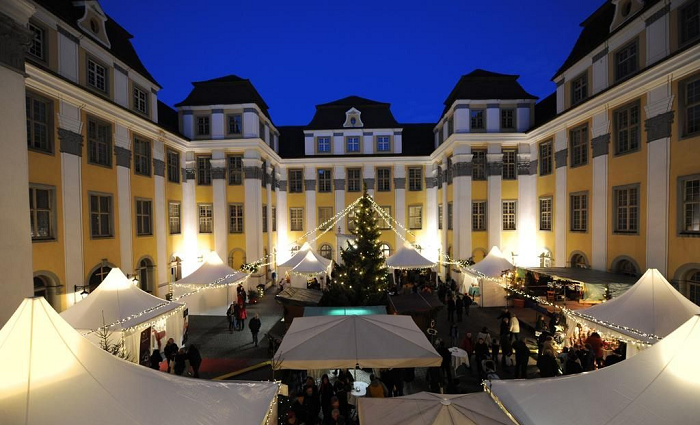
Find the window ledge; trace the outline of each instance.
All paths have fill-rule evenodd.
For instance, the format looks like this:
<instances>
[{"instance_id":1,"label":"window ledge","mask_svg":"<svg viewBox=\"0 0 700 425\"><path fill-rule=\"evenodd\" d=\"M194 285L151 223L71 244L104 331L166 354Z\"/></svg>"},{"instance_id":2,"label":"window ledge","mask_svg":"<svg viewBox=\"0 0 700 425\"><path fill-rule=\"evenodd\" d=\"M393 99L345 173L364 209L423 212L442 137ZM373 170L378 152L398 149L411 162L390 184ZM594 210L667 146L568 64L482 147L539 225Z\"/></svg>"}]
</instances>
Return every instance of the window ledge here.
<instances>
[{"instance_id":1,"label":"window ledge","mask_svg":"<svg viewBox=\"0 0 700 425\"><path fill-rule=\"evenodd\" d=\"M678 234L678 237L685 238L700 238L700 232L696 233L684 233L682 232Z\"/></svg>"},{"instance_id":2,"label":"window ledge","mask_svg":"<svg viewBox=\"0 0 700 425\"><path fill-rule=\"evenodd\" d=\"M32 243L41 243L58 242L58 239L54 237L55 238L48 238L32 239Z\"/></svg>"}]
</instances>

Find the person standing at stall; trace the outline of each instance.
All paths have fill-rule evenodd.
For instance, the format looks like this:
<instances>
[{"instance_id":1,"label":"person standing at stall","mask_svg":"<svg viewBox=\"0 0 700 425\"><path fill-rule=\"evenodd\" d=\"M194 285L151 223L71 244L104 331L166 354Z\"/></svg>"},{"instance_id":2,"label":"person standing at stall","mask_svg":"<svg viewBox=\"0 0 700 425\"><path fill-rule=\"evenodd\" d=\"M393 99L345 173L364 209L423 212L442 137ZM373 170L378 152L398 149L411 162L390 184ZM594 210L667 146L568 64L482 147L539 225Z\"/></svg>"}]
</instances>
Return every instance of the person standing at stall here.
<instances>
[{"instance_id":1,"label":"person standing at stall","mask_svg":"<svg viewBox=\"0 0 700 425\"><path fill-rule=\"evenodd\" d=\"M255 347L258 347L258 334L260 330L261 326L261 321L258 313L256 313L249 323L249 328L251 332L253 341Z\"/></svg>"},{"instance_id":2,"label":"person standing at stall","mask_svg":"<svg viewBox=\"0 0 700 425\"><path fill-rule=\"evenodd\" d=\"M245 327L245 321L247 318L247 311L245 305L246 304L243 304L239 306L239 331L243 331Z\"/></svg>"},{"instance_id":3,"label":"person standing at stall","mask_svg":"<svg viewBox=\"0 0 700 425\"><path fill-rule=\"evenodd\" d=\"M457 322L460 323L462 322L464 305L464 301L462 296L458 294L455 303L456 310L457 316Z\"/></svg>"}]
</instances>

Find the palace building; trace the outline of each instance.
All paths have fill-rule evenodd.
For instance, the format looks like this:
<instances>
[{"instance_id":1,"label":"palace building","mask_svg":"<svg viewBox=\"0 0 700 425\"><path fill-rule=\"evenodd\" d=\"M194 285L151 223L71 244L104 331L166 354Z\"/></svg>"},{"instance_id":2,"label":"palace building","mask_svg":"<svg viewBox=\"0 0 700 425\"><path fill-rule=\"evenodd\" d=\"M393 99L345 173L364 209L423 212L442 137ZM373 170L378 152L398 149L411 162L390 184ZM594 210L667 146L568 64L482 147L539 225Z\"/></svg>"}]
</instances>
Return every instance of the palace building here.
<instances>
[{"instance_id":1,"label":"palace building","mask_svg":"<svg viewBox=\"0 0 700 425\"><path fill-rule=\"evenodd\" d=\"M583 267L635 275L656 267L695 303L700 303L700 0L608 0L581 24L582 31L568 58L553 75L556 91L540 100L519 84L517 76L477 69L462 76L445 98L444 109L436 123L399 123L389 103L352 96L316 106L315 114L302 126L275 126L269 106L249 79L233 75L193 83L191 93L173 108L158 100L159 84L143 65L129 40L134 37L108 16L97 1L47 0L8 0L0 3L0 123L3 151L0 161L1 286L0 323L5 322L24 296L44 295L59 312L73 304L82 292L94 289L114 266L135 276L143 289L164 297L169 283L192 271L211 250L235 268L262 258L282 262L308 238L319 254L336 260L350 235L351 216L328 228L328 222L361 195L365 186L379 205L412 234L383 221L382 249L389 254L409 238L430 258L480 259L495 245L520 265ZM268 279L273 266L262 267L253 277L256 283Z\"/></svg>"}]
</instances>

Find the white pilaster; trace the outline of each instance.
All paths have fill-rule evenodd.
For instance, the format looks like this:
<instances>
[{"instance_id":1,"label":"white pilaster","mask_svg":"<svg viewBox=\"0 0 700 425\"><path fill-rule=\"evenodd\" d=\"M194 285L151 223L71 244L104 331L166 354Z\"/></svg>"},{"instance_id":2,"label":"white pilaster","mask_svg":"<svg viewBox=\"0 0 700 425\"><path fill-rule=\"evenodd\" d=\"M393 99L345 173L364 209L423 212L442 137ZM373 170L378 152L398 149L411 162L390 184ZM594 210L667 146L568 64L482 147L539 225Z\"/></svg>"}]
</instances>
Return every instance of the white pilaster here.
<instances>
[{"instance_id":1,"label":"white pilaster","mask_svg":"<svg viewBox=\"0 0 700 425\"><path fill-rule=\"evenodd\" d=\"M305 150L305 155L314 155L315 153L315 145L314 147L315 141L314 134L312 133L308 133L310 134L305 134L304 144Z\"/></svg>"},{"instance_id":2,"label":"white pilaster","mask_svg":"<svg viewBox=\"0 0 700 425\"><path fill-rule=\"evenodd\" d=\"M647 105L645 109L647 120L647 177L646 208L642 205L642 210L646 212L646 268L656 268L666 276L668 263L668 233L670 192L670 131L672 127L673 117L670 113L674 96L669 82L655 88L647 93Z\"/></svg>"},{"instance_id":3,"label":"white pilaster","mask_svg":"<svg viewBox=\"0 0 700 425\"><path fill-rule=\"evenodd\" d=\"M120 149L124 152L128 151L129 163L124 165L117 164L117 197L118 209L119 231L120 257L121 258L120 267L125 274L131 274L134 270L133 247L133 237L132 239L133 225L132 218L133 212L130 181L131 169L131 138L130 140L128 129L120 124L116 124L114 137L115 143L115 149Z\"/></svg>"},{"instance_id":4,"label":"white pilaster","mask_svg":"<svg viewBox=\"0 0 700 425\"><path fill-rule=\"evenodd\" d=\"M404 165L397 165L394 166L394 177L395 199L395 220L407 228L408 224L406 220L406 201L405 197L406 175L406 169ZM396 249L404 244L403 240L401 236L405 237L405 231L400 228L397 228L396 243Z\"/></svg>"},{"instance_id":5,"label":"white pilaster","mask_svg":"<svg viewBox=\"0 0 700 425\"><path fill-rule=\"evenodd\" d=\"M393 152L397 154L401 154L403 150L402 133L399 131L395 132L394 131L393 142Z\"/></svg>"},{"instance_id":6,"label":"white pilaster","mask_svg":"<svg viewBox=\"0 0 700 425\"><path fill-rule=\"evenodd\" d=\"M198 215L196 202L195 189L196 160L193 151L188 151L181 158L183 175L182 192L182 212L183 254L183 277L187 276L199 266L197 259L198 255Z\"/></svg>"},{"instance_id":7,"label":"white pilaster","mask_svg":"<svg viewBox=\"0 0 700 425\"><path fill-rule=\"evenodd\" d=\"M345 168L342 166L335 166L333 171L334 185L334 199L335 207L334 214L337 214L345 208L346 177ZM336 228L340 234L345 234L346 230L346 220L342 219L337 223Z\"/></svg>"},{"instance_id":8,"label":"white pilaster","mask_svg":"<svg viewBox=\"0 0 700 425\"><path fill-rule=\"evenodd\" d=\"M557 85L556 90L556 107L557 113L561 113L565 108L565 86L566 88L564 77L560 75L559 80L555 81L556 85Z\"/></svg>"},{"instance_id":9,"label":"white pilaster","mask_svg":"<svg viewBox=\"0 0 700 425\"><path fill-rule=\"evenodd\" d=\"M156 295L163 297L167 291L161 292L161 285L167 284L168 280L168 263L166 238L167 232L168 213L167 210L168 206L165 197L165 160L164 143L160 140L155 140L153 146L154 174L154 224L156 240L157 284L158 282ZM159 164L156 168L155 164Z\"/></svg>"},{"instance_id":10,"label":"white pilaster","mask_svg":"<svg viewBox=\"0 0 700 425\"><path fill-rule=\"evenodd\" d=\"M608 229L607 225L608 197L608 165L610 138L610 124L607 110L593 116L592 135L592 163L593 169L592 210L591 226L592 230L592 242L591 265L594 270L607 270L607 237Z\"/></svg>"},{"instance_id":11,"label":"white pilaster","mask_svg":"<svg viewBox=\"0 0 700 425\"><path fill-rule=\"evenodd\" d=\"M273 188L271 183L273 179L268 177L266 187L267 200L266 198L267 212L266 223L268 243L267 242L268 250L268 255L271 255L274 248L273 245L273 240L272 219L272 195L275 188ZM274 173L274 168L268 163L265 171L268 176L272 176L273 171Z\"/></svg>"},{"instance_id":12,"label":"white pilaster","mask_svg":"<svg viewBox=\"0 0 700 425\"><path fill-rule=\"evenodd\" d=\"M438 234L438 201L437 194L438 190L437 183L437 164L431 164L426 167L426 175L425 179L426 189L426 230L427 237L426 242L430 242L426 245L429 249L429 255L436 255L439 248L439 240L433 236Z\"/></svg>"},{"instance_id":13,"label":"white pilaster","mask_svg":"<svg viewBox=\"0 0 700 425\"><path fill-rule=\"evenodd\" d=\"M365 132L362 137L363 143L362 149L364 154L373 154L374 152L374 137L372 132Z\"/></svg>"},{"instance_id":14,"label":"white pilaster","mask_svg":"<svg viewBox=\"0 0 700 425\"><path fill-rule=\"evenodd\" d=\"M565 267L567 262L567 250L566 246L567 226L567 204L568 200L567 187L567 179L568 143L565 128L555 133L555 205L554 209L555 215L554 224L555 242L554 267Z\"/></svg>"},{"instance_id":15,"label":"white pilaster","mask_svg":"<svg viewBox=\"0 0 700 425\"><path fill-rule=\"evenodd\" d=\"M114 94L114 101L121 106L128 109L131 109L129 103L130 98L129 95L129 79L127 73L122 71L121 69L115 67L113 72L114 82L113 86Z\"/></svg>"},{"instance_id":16,"label":"white pilaster","mask_svg":"<svg viewBox=\"0 0 700 425\"><path fill-rule=\"evenodd\" d=\"M211 117L211 139L225 139L225 119L224 114L222 109L213 109Z\"/></svg>"},{"instance_id":17,"label":"white pilaster","mask_svg":"<svg viewBox=\"0 0 700 425\"><path fill-rule=\"evenodd\" d=\"M259 116L257 110L254 108L245 108L243 115L243 138L254 138L258 137L259 129Z\"/></svg>"},{"instance_id":18,"label":"white pilaster","mask_svg":"<svg viewBox=\"0 0 700 425\"><path fill-rule=\"evenodd\" d=\"M500 110L498 104L488 104L487 107L485 114L486 114L486 131L490 133L500 132Z\"/></svg>"},{"instance_id":19,"label":"white pilaster","mask_svg":"<svg viewBox=\"0 0 700 425\"><path fill-rule=\"evenodd\" d=\"M78 63L79 59L78 50L78 45L73 38L63 34L62 32L58 32L58 60L59 74L64 77L73 82L78 84Z\"/></svg>"},{"instance_id":20,"label":"white pilaster","mask_svg":"<svg viewBox=\"0 0 700 425\"><path fill-rule=\"evenodd\" d=\"M368 195L373 197L375 192L375 167L365 166L362 171L363 177L363 184L367 184L367 191Z\"/></svg>"},{"instance_id":21,"label":"white pilaster","mask_svg":"<svg viewBox=\"0 0 700 425\"><path fill-rule=\"evenodd\" d=\"M536 247L537 209L536 178L533 170L530 169L530 162L532 159L531 147L527 144L520 144L518 148L518 197L516 213L517 213L518 247L518 257L517 261L518 265L537 265L536 257L538 253Z\"/></svg>"},{"instance_id":22,"label":"white pilaster","mask_svg":"<svg viewBox=\"0 0 700 425\"><path fill-rule=\"evenodd\" d=\"M653 64L664 58L670 54L670 31L669 27L670 13L667 12L659 17L656 12L652 15L653 19L647 20L646 35L646 65L648 66ZM667 10L663 8L661 10Z\"/></svg>"},{"instance_id":23,"label":"white pilaster","mask_svg":"<svg viewBox=\"0 0 700 425\"><path fill-rule=\"evenodd\" d=\"M276 224L277 232L277 255L276 259L277 265L285 261L290 257L288 234L288 218L287 196L288 180L286 168L280 167L278 170L278 174L277 178L279 183L279 188L276 192L277 196L276 207L276 212L277 220Z\"/></svg>"},{"instance_id":24,"label":"white pilaster","mask_svg":"<svg viewBox=\"0 0 700 425\"><path fill-rule=\"evenodd\" d=\"M439 219L442 221L441 240L441 249L443 254L446 254L448 249L448 224L447 220L448 216L447 212L448 196L447 198L448 186L447 176L448 168L448 163L447 158L444 157L441 165L443 178L441 183L442 191L441 204L442 202L442 215ZM444 278L446 271L445 267L440 267L440 275ZM454 215L454 202L453 204L453 217ZM453 234L457 232L453 232Z\"/></svg>"},{"instance_id":25,"label":"white pilaster","mask_svg":"<svg viewBox=\"0 0 700 425\"><path fill-rule=\"evenodd\" d=\"M344 146L345 140L344 142L344 137L342 132L334 132L332 138L333 136L332 150L334 155L343 155L345 147Z\"/></svg>"},{"instance_id":26,"label":"white pilaster","mask_svg":"<svg viewBox=\"0 0 700 425\"><path fill-rule=\"evenodd\" d=\"M188 110L184 110L182 114L182 127L183 135L190 139L194 139L194 117L192 111Z\"/></svg>"},{"instance_id":27,"label":"white pilaster","mask_svg":"<svg viewBox=\"0 0 700 425\"><path fill-rule=\"evenodd\" d=\"M312 166L305 166L304 171L305 201L306 229L307 232L316 228L317 215L316 208L316 168ZM311 240L315 238L316 234L315 232L308 235L308 239L311 246L314 250L316 247L316 242Z\"/></svg>"},{"instance_id":28,"label":"white pilaster","mask_svg":"<svg viewBox=\"0 0 700 425\"><path fill-rule=\"evenodd\" d=\"M488 176L487 180L488 188L488 200L487 204L488 222L487 222L489 246L487 250L494 246L501 248L502 224L502 201L501 197L502 187L502 164L503 156L500 145L496 144L492 144L488 146L487 161L487 168Z\"/></svg>"},{"instance_id":29,"label":"white pilaster","mask_svg":"<svg viewBox=\"0 0 700 425\"><path fill-rule=\"evenodd\" d=\"M262 162L260 158L260 154L257 150L249 149L244 152L243 164L244 168L245 201L244 208L244 226L246 245L246 258L249 263L263 257L262 236L262 224L261 213L262 209L261 170ZM263 283L261 273L250 277L249 280L249 288L253 287L259 283Z\"/></svg>"},{"instance_id":30,"label":"white pilaster","mask_svg":"<svg viewBox=\"0 0 700 425\"><path fill-rule=\"evenodd\" d=\"M472 173L471 164L473 157L470 146L466 145L461 145L456 147L452 158L453 168L453 255L454 259L466 259L472 256L472 185ZM444 213L447 214L447 203L444 207ZM447 219L444 226L447 227Z\"/></svg>"},{"instance_id":31,"label":"white pilaster","mask_svg":"<svg viewBox=\"0 0 700 425\"><path fill-rule=\"evenodd\" d=\"M607 49L606 49L598 55L594 56L597 60L593 60L592 75L592 94L596 94L607 88L608 84L608 58Z\"/></svg>"},{"instance_id":32,"label":"white pilaster","mask_svg":"<svg viewBox=\"0 0 700 425\"><path fill-rule=\"evenodd\" d=\"M225 177L226 163L226 158L223 150L212 150L211 166L212 180L213 204L213 224L214 242L215 250L221 259L225 261L228 257L228 239L229 227L228 206L226 192L226 181ZM244 225L248 221L249 217L246 213L244 217Z\"/></svg>"},{"instance_id":33,"label":"white pilaster","mask_svg":"<svg viewBox=\"0 0 700 425\"><path fill-rule=\"evenodd\" d=\"M470 131L470 118L469 105L463 104L459 104L455 106L454 119L454 129L455 133L466 133Z\"/></svg>"},{"instance_id":34,"label":"white pilaster","mask_svg":"<svg viewBox=\"0 0 700 425\"><path fill-rule=\"evenodd\" d=\"M517 105L516 114L516 124L518 132L525 132L530 128L531 124L531 104L527 103L522 103Z\"/></svg>"}]
</instances>

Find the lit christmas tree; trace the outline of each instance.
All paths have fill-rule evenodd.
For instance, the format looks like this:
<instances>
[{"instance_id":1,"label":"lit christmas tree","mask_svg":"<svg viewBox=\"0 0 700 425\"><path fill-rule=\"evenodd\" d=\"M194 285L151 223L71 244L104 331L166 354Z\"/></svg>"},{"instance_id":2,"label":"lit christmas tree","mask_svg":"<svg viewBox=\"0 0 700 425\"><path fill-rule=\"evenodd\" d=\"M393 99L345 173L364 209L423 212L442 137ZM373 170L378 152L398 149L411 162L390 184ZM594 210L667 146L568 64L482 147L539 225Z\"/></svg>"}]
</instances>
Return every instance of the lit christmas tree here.
<instances>
[{"instance_id":1,"label":"lit christmas tree","mask_svg":"<svg viewBox=\"0 0 700 425\"><path fill-rule=\"evenodd\" d=\"M386 292L388 281L388 270L385 264L385 258L380 248L380 243L378 239L381 234L371 201L366 191L354 210L353 228L352 233L356 239L340 252L344 264L338 264L333 273L333 282L319 304L325 306L355 306L382 305L386 303Z\"/></svg>"}]
</instances>

